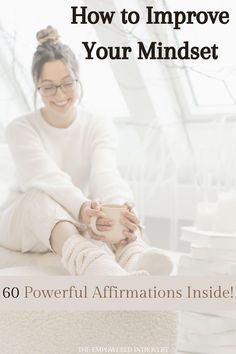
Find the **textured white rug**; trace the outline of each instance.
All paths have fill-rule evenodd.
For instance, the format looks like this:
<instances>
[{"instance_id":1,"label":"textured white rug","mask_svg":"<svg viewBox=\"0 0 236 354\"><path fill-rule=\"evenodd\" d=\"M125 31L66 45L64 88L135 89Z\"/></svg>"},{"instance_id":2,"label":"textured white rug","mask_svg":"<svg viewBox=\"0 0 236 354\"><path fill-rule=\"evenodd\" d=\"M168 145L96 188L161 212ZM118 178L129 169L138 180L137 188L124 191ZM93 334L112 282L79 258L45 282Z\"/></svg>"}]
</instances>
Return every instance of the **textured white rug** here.
<instances>
[{"instance_id":1,"label":"textured white rug","mask_svg":"<svg viewBox=\"0 0 236 354\"><path fill-rule=\"evenodd\" d=\"M76 312L72 313L66 312L40 312L13 312L1 313L0 322L0 332L1 354L63 354L67 353L72 354L76 354L81 352L92 353L96 352L91 348L96 346L104 348L103 352L110 347L115 347L120 348L115 353L122 353L122 347L138 347L159 348L159 352L173 354L176 352L176 314L168 312L131 312L125 311L103 312ZM148 351L158 353L157 348L156 351ZM84 347L82 352L80 347ZM166 349L161 351L161 347Z\"/></svg>"}]
</instances>

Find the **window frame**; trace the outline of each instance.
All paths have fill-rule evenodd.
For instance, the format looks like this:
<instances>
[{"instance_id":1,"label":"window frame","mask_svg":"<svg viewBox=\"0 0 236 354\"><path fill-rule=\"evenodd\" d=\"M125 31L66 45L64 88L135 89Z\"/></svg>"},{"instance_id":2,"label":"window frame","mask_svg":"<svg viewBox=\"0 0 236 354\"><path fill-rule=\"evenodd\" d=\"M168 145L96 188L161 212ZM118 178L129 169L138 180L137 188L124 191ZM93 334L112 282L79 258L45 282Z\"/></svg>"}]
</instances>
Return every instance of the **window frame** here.
<instances>
[{"instance_id":1,"label":"window frame","mask_svg":"<svg viewBox=\"0 0 236 354\"><path fill-rule=\"evenodd\" d=\"M173 87L182 111L184 120L190 122L207 122L219 119L225 118L229 118L236 121L236 103L231 105L224 105L216 106L212 105L206 106L200 106L198 105L194 96L193 88L191 83L191 79L188 73L188 68L184 60L181 60L181 65L178 64L166 69L169 70L171 77L171 71L176 74L173 76L178 78L177 79L173 79L172 82ZM177 47L180 44L177 35L170 25L169 30ZM165 11L170 11L166 0L163 0L163 7Z\"/></svg>"}]
</instances>

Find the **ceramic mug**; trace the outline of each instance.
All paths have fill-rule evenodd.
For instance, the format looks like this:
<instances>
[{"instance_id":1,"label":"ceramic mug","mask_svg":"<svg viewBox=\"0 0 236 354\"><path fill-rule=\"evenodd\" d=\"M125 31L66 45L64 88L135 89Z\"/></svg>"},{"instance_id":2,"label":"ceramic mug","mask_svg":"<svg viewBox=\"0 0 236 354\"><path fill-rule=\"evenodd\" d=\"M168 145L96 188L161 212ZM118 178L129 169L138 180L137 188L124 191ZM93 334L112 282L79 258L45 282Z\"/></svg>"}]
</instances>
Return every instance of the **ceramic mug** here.
<instances>
[{"instance_id":1,"label":"ceramic mug","mask_svg":"<svg viewBox=\"0 0 236 354\"><path fill-rule=\"evenodd\" d=\"M99 231L97 228L96 224L98 216L92 216L90 222L90 226L93 232L98 235L100 236L104 236L108 242L113 243L113 244L117 243L123 239L127 238L126 237L123 233L123 232L125 228L120 222L121 217L122 219L122 215L121 211L126 209L127 208L123 205L115 204L103 204L101 207L101 211L104 213L106 218L112 219L113 223L112 229L108 231Z\"/></svg>"}]
</instances>

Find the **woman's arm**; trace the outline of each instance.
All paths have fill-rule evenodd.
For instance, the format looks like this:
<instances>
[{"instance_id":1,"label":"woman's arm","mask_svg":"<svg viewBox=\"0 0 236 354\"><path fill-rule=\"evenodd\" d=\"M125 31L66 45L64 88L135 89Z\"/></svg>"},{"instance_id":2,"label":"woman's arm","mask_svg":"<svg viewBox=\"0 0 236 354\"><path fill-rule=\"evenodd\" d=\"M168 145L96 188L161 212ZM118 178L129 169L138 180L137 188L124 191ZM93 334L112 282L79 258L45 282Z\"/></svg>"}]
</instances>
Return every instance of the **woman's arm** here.
<instances>
[{"instance_id":1,"label":"woman's arm","mask_svg":"<svg viewBox=\"0 0 236 354\"><path fill-rule=\"evenodd\" d=\"M20 187L24 192L32 188L36 188L45 192L61 205L76 219L78 219L81 206L84 202L89 200L83 195L80 189L73 184L69 175L62 171L60 169L45 150L42 144L39 136L29 123L19 119L12 122L6 129L6 138L16 167L18 180Z\"/></svg>"}]
</instances>

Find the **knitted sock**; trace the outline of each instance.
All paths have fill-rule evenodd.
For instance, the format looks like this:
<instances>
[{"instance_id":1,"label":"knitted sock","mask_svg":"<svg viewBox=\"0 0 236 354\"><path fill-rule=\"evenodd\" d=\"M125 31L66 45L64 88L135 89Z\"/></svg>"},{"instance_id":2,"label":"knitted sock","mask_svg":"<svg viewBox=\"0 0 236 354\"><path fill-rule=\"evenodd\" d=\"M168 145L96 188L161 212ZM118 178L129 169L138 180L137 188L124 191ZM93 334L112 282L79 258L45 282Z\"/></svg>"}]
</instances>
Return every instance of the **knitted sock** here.
<instances>
[{"instance_id":1,"label":"knitted sock","mask_svg":"<svg viewBox=\"0 0 236 354\"><path fill-rule=\"evenodd\" d=\"M121 275L125 276L130 274L125 270L116 262L115 258L108 254L103 250L98 247L91 242L79 235L72 235L64 244L62 250L62 257L61 261L65 268L73 275L87 275L110 276L114 276ZM138 275L147 275L147 272L142 271L134 272L131 274Z\"/></svg>"},{"instance_id":2,"label":"knitted sock","mask_svg":"<svg viewBox=\"0 0 236 354\"><path fill-rule=\"evenodd\" d=\"M129 272L130 271L137 271L141 269L148 271L150 275L166 275L170 274L173 268L173 264L170 258L162 252L156 248L148 246L143 240L139 239L124 246L122 246L117 249L115 258L122 268Z\"/></svg>"}]
</instances>

